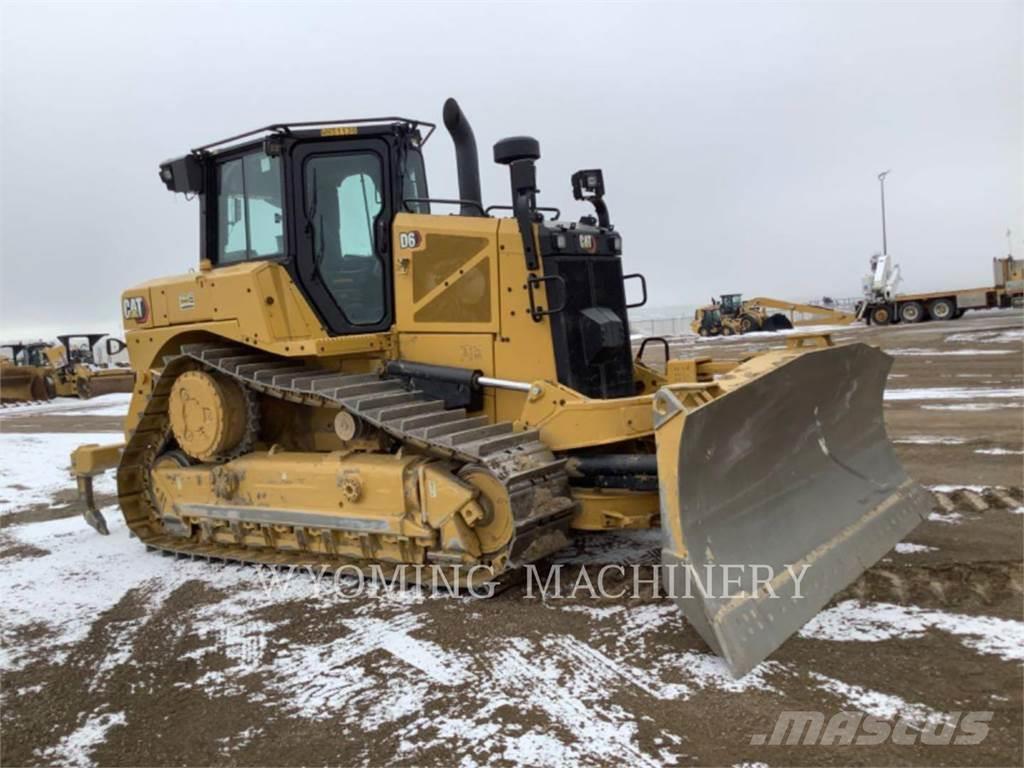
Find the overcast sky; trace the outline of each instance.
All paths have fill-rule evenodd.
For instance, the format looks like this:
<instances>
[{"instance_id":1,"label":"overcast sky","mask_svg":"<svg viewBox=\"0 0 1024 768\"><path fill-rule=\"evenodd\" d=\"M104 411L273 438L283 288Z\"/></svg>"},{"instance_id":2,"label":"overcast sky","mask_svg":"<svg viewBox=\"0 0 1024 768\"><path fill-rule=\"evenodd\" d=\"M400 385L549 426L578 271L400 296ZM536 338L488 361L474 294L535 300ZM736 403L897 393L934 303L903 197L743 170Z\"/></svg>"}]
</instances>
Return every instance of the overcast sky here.
<instances>
[{"instance_id":1,"label":"overcast sky","mask_svg":"<svg viewBox=\"0 0 1024 768\"><path fill-rule=\"evenodd\" d=\"M457 97L474 127L480 148L485 203L509 202L507 170L491 163L490 146L502 136L528 133L541 141L540 200L577 216L586 210L572 202L569 177L576 168L603 167L612 219L624 236L626 270L646 273L653 305L695 304L730 290L790 298L856 295L870 254L880 248L877 171L892 168L887 185L890 251L902 265L907 290L983 285L991 281L991 258L1005 255L1012 226L1015 255L1024 256L1024 146L1022 140L1024 3L525 4L441 3L372 4L16 3L0 4L0 196L0 337L7 339L66 331L117 330L120 291L145 279L187 271L197 263L197 204L166 191L157 176L157 163L207 141L273 122L398 114L439 122L444 97ZM455 196L454 154L443 130L427 146L428 175L434 196Z\"/></svg>"}]
</instances>

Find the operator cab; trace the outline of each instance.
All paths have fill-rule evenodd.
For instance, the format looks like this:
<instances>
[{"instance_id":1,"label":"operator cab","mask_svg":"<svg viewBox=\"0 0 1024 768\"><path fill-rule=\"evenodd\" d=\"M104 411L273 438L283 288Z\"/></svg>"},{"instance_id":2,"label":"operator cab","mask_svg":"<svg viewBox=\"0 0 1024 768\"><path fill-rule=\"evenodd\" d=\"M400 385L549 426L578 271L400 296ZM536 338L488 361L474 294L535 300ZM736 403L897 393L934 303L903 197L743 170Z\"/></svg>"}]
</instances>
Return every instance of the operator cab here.
<instances>
[{"instance_id":1,"label":"operator cab","mask_svg":"<svg viewBox=\"0 0 1024 768\"><path fill-rule=\"evenodd\" d=\"M40 367L48 366L49 362L45 354L48 345L42 341L23 345L22 344L8 345L12 352L12 361L17 365Z\"/></svg>"},{"instance_id":2,"label":"operator cab","mask_svg":"<svg viewBox=\"0 0 1024 768\"><path fill-rule=\"evenodd\" d=\"M401 209L428 214L427 190L421 147L435 126L406 118L375 119L274 125L194 149L189 155L162 164L159 175L169 190L201 197L201 257L216 267L226 267L254 260L271 260L283 263L332 334L370 333L390 328L394 314L390 270L390 221Z\"/></svg>"},{"instance_id":3,"label":"operator cab","mask_svg":"<svg viewBox=\"0 0 1024 768\"><path fill-rule=\"evenodd\" d=\"M406 117L275 125L196 148L187 156L161 164L160 177L169 190L199 196L201 203L201 260L220 269L253 260L280 261L332 335L386 332L395 320L392 263L392 224L397 213L431 213L431 204L458 204L460 216L488 217L494 209L510 209L522 236L533 321L550 320L558 380L588 396L616 397L636 394L623 279L640 278L646 302L646 287L640 275L622 276L622 240L609 221L601 170L583 170L571 177L574 197L593 206L595 214L574 222L559 222L556 209L537 207L535 161L540 158L539 142L529 137L513 137L494 144L494 161L510 166L513 205L482 207L476 143L468 123L453 98L444 107L444 122L454 141L458 166L459 200L430 200L421 149L436 126ZM543 284L549 307L533 301L535 290Z\"/></svg>"},{"instance_id":4,"label":"operator cab","mask_svg":"<svg viewBox=\"0 0 1024 768\"><path fill-rule=\"evenodd\" d=\"M732 316L738 314L742 306L742 294L723 294L719 303L719 310L723 316Z\"/></svg>"}]
</instances>

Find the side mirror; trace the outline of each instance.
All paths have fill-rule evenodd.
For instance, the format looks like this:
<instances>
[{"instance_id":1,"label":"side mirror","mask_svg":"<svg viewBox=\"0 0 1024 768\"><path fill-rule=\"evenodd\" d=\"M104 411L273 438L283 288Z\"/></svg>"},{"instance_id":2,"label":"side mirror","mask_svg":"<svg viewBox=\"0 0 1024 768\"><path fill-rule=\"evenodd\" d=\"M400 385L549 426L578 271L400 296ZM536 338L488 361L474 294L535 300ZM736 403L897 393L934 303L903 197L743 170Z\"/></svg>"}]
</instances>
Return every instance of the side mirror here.
<instances>
[{"instance_id":1,"label":"side mirror","mask_svg":"<svg viewBox=\"0 0 1024 768\"><path fill-rule=\"evenodd\" d=\"M128 347L125 342L119 339L112 337L108 337L105 342L105 347L107 355L111 357L115 356Z\"/></svg>"},{"instance_id":2,"label":"side mirror","mask_svg":"<svg viewBox=\"0 0 1024 768\"><path fill-rule=\"evenodd\" d=\"M194 155L187 156L164 162L160 165L159 174L161 180L169 191L190 194L203 193L203 167L199 158Z\"/></svg>"}]
</instances>

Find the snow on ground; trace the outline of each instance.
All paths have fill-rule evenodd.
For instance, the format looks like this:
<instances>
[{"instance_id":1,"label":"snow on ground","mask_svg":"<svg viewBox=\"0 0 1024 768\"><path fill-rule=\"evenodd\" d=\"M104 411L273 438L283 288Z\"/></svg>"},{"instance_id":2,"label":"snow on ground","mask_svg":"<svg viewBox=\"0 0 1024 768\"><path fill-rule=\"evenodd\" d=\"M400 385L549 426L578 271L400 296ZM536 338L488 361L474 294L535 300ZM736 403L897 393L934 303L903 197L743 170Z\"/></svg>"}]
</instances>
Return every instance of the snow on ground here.
<instances>
[{"instance_id":1,"label":"snow on ground","mask_svg":"<svg viewBox=\"0 0 1024 768\"><path fill-rule=\"evenodd\" d=\"M895 545L895 551L899 554L913 554L934 551L938 548L906 542L900 542Z\"/></svg>"},{"instance_id":2,"label":"snow on ground","mask_svg":"<svg viewBox=\"0 0 1024 768\"><path fill-rule=\"evenodd\" d=\"M997 448L984 448L976 449L974 453L990 455L1024 455L1024 450L1014 450L996 447Z\"/></svg>"},{"instance_id":3,"label":"snow on ground","mask_svg":"<svg viewBox=\"0 0 1024 768\"><path fill-rule=\"evenodd\" d=\"M969 356L1000 355L1015 354L1014 350L969 349L939 349L917 348L889 348L885 350L888 354L898 356Z\"/></svg>"},{"instance_id":4,"label":"snow on ground","mask_svg":"<svg viewBox=\"0 0 1024 768\"><path fill-rule=\"evenodd\" d=\"M181 619L200 639L200 648L187 654L202 669L222 655L230 660L179 686L198 687L211 696L241 689L240 679L257 673L264 681L264 705L301 718L336 717L368 734L400 728L407 758L435 744L451 744L477 762L499 757L541 755L544 763L597 762L610 754L623 755L630 764L654 766L675 756L670 753L646 754L636 747L637 724L632 714L610 704L615 693L630 688L661 700L684 701L707 687L733 691L769 688L764 678L778 666L769 662L741 681L733 681L721 661L709 653L662 651L639 662L646 635L672 626L681 630L682 618L673 604L627 607L594 622L594 630L587 642L557 631L510 638L502 645L473 656L420 636L440 629L433 617L411 610L425 599L420 593L328 598L348 607L339 631L318 642L282 642L273 638L278 625L253 616L269 605L310 600L308 593L264 590L254 568L179 560L150 553L132 539L116 512L108 510L111 536L95 536L77 517L19 526L8 531L17 542L48 551L36 557L0 560L0 586L6 598L0 608L5 635L42 626L49 630L46 652L59 662L71 645L84 639L93 623L134 589L148 614L125 624L111 644L115 650L96 671L98 679L131 662L132 643L161 604L187 581L200 580L226 593L221 600L197 607ZM83 764L109 728L118 723L119 714L98 713L46 754L60 763ZM543 714L548 724L515 731L495 725L494 711L507 707ZM38 650L8 641L0 658L1 669L19 668ZM444 623L465 620L466 601L450 598ZM459 706L451 704L451 691L459 690ZM664 740L678 743L680 736L665 732Z\"/></svg>"},{"instance_id":5,"label":"snow on ground","mask_svg":"<svg viewBox=\"0 0 1024 768\"><path fill-rule=\"evenodd\" d=\"M80 409L67 411L61 411L61 415L70 416L126 416L128 409L128 402L123 403L119 402L110 404L98 404L94 407L86 406Z\"/></svg>"},{"instance_id":6,"label":"snow on ground","mask_svg":"<svg viewBox=\"0 0 1024 768\"><path fill-rule=\"evenodd\" d=\"M90 766L94 764L89 757L91 751L104 742L108 731L114 726L123 725L126 720L124 712L105 712L91 715L82 726L65 738L56 746L43 751L42 756L53 764L78 767Z\"/></svg>"},{"instance_id":7,"label":"snow on ground","mask_svg":"<svg viewBox=\"0 0 1024 768\"><path fill-rule=\"evenodd\" d=\"M245 569L234 567L218 567L198 562L177 561L150 553L136 540L129 538L129 532L117 508L107 508L105 513L111 532L109 536L99 536L78 516L14 527L6 530L16 542L46 551L47 555L25 558L5 558L0 561L0 590L3 594L2 623L4 634L42 624L52 633L49 642L58 659L64 648L84 638L99 615L115 605L129 590L136 589L148 594L147 604L155 605L177 587L191 579L200 579L220 587L252 582ZM0 655L0 668L18 667L30 654L31 649L17 644L5 643ZM130 637L121 646L130 648Z\"/></svg>"},{"instance_id":8,"label":"snow on ground","mask_svg":"<svg viewBox=\"0 0 1024 768\"><path fill-rule=\"evenodd\" d=\"M70 475L70 453L79 446L90 443L113 443L123 440L120 432L96 433L0 433L0 454L3 458L0 464L0 516L35 505L50 503L56 492L75 487ZM114 493L116 485L113 473L107 473L96 478L94 486L97 493Z\"/></svg>"},{"instance_id":9,"label":"snow on ground","mask_svg":"<svg viewBox=\"0 0 1024 768\"><path fill-rule=\"evenodd\" d=\"M945 342L964 342L996 344L1020 342L1024 341L1024 329L1000 330L963 332L953 333L945 337Z\"/></svg>"},{"instance_id":10,"label":"snow on ground","mask_svg":"<svg viewBox=\"0 0 1024 768\"><path fill-rule=\"evenodd\" d=\"M927 519L933 522L939 522L945 524L958 524L963 520L963 516L960 514L955 512L946 514L935 512L931 512Z\"/></svg>"},{"instance_id":11,"label":"snow on ground","mask_svg":"<svg viewBox=\"0 0 1024 768\"><path fill-rule=\"evenodd\" d=\"M929 404L920 406L923 410L967 411L991 411L1009 409L1019 409L1024 407L1021 402L1007 402L1003 403L997 402L982 403L976 402L968 402L965 403Z\"/></svg>"},{"instance_id":12,"label":"snow on ground","mask_svg":"<svg viewBox=\"0 0 1024 768\"><path fill-rule=\"evenodd\" d=\"M996 488L996 486L975 485L955 484L934 484L926 486L927 489L934 492L947 493L963 490L970 491L977 493L981 493L990 488Z\"/></svg>"},{"instance_id":13,"label":"snow on ground","mask_svg":"<svg viewBox=\"0 0 1024 768\"><path fill-rule=\"evenodd\" d=\"M964 438L944 436L913 435L900 438L893 438L892 442L898 444L942 445L959 445L967 442Z\"/></svg>"},{"instance_id":14,"label":"snow on ground","mask_svg":"<svg viewBox=\"0 0 1024 768\"><path fill-rule=\"evenodd\" d=\"M942 722L947 718L946 714L921 704L909 703L900 697L875 691L856 685L852 685L813 671L810 676L820 683L819 688L835 695L844 700L849 709L860 711L872 716L884 719L900 717L917 724Z\"/></svg>"},{"instance_id":15,"label":"snow on ground","mask_svg":"<svg viewBox=\"0 0 1024 768\"><path fill-rule=\"evenodd\" d=\"M909 639L922 636L928 630L933 628L957 636L961 642L979 653L996 655L1008 661L1024 661L1024 622L991 617L956 614L913 606L879 603L864 603L854 600L847 600L820 613L799 631L801 637L842 642L877 642L894 638Z\"/></svg>"},{"instance_id":16,"label":"snow on ground","mask_svg":"<svg viewBox=\"0 0 1024 768\"><path fill-rule=\"evenodd\" d=\"M953 400L1000 399L1009 399L1024 398L1024 388L990 388L930 387L928 388L914 388L886 389L884 395L885 401Z\"/></svg>"},{"instance_id":17,"label":"snow on ground","mask_svg":"<svg viewBox=\"0 0 1024 768\"><path fill-rule=\"evenodd\" d=\"M800 334L819 334L845 332L861 329L861 326L841 325L816 325L812 326L803 326L790 329L784 329L776 331L757 331L744 334L736 334L729 336L723 336L695 337L698 342L723 341L732 341L777 338L781 336Z\"/></svg>"},{"instance_id":18,"label":"snow on ground","mask_svg":"<svg viewBox=\"0 0 1024 768\"><path fill-rule=\"evenodd\" d=\"M28 414L55 413L70 413L74 415L126 415L132 393L110 393L83 401L76 398L59 398L46 402L22 405L10 405L0 409L0 420Z\"/></svg>"},{"instance_id":19,"label":"snow on ground","mask_svg":"<svg viewBox=\"0 0 1024 768\"><path fill-rule=\"evenodd\" d=\"M32 556L0 558L0 626L4 636L0 670L16 670L42 654L58 662L112 609L132 593L141 614L108 630L110 650L95 672L98 691L110 675L131 667L134 644L168 599L190 581L207 585L209 598L176 616L193 637L186 657L196 665L196 674L175 684L214 696L252 689L253 675L261 680L250 700L276 713L317 721L330 717L370 738L398 732L401 743L395 761L415 762L421 751L443 746L465 764L500 762L539 765L603 763L612 755L628 764L654 766L679 761L684 750L684 734L661 729L651 750L637 746L642 717L617 703L624 692L661 702L693 701L706 694L746 696L753 691L786 702L781 687L796 671L779 661L765 661L740 680L733 679L720 659L707 651L682 648L673 640L688 630L673 601L601 604L537 600L535 609L577 616L585 630L570 631L558 620L508 635L499 643L472 650L473 602L466 599L434 597L417 591L375 591L356 597L328 593L318 598L314 581L299 582L294 590L267 590L256 568L166 558L150 552L132 538L116 509L106 509L111 536L98 536L77 517L12 526L3 533L13 543L35 548ZM934 628L979 653L1016 661L1024 657L1024 623L901 606L847 601L822 613L801 631L800 636L828 642L874 642L891 638L911 641ZM55 491L72 488L66 469L68 453L79 443L117 441L119 434L0 434L0 512L46 502ZM655 562L661 538L657 530L581 536L558 560L570 564ZM91 752L132 715L96 701L83 713L77 730L39 752L42 759L59 764L89 765ZM870 713L896 711L932 715L918 705L887 692L864 689L811 670L820 688L841 698L849 707ZM336 632L304 633L317 599L333 601ZM920 545L902 543L895 548L901 554L923 551ZM464 625L468 634L454 636L451 628ZM531 716L509 719L508 711ZM295 607L269 613L267 607Z\"/></svg>"}]
</instances>

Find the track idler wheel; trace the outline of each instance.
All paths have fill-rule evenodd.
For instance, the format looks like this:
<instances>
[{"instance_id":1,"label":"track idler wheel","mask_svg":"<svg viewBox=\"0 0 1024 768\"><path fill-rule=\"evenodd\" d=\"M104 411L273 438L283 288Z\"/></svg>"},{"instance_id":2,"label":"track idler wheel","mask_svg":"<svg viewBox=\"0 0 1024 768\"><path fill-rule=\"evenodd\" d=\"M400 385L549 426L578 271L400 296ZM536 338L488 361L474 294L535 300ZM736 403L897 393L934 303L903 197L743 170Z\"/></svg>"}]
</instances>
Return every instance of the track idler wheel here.
<instances>
[{"instance_id":1,"label":"track idler wheel","mask_svg":"<svg viewBox=\"0 0 1024 768\"><path fill-rule=\"evenodd\" d=\"M470 465L463 468L459 473L459 478L475 488L481 493L478 499L481 517L473 522L473 530L479 542L482 553L494 556L505 551L514 537L514 517L508 491L500 480L484 467ZM505 556L500 554L496 559L502 564L497 570L504 568Z\"/></svg>"},{"instance_id":2,"label":"track idler wheel","mask_svg":"<svg viewBox=\"0 0 1024 768\"><path fill-rule=\"evenodd\" d=\"M205 462L224 457L240 444L246 432L248 413L246 398L241 386L230 378L204 371L187 371L177 378L172 387L168 404L172 432L180 447L188 456Z\"/></svg>"}]
</instances>

